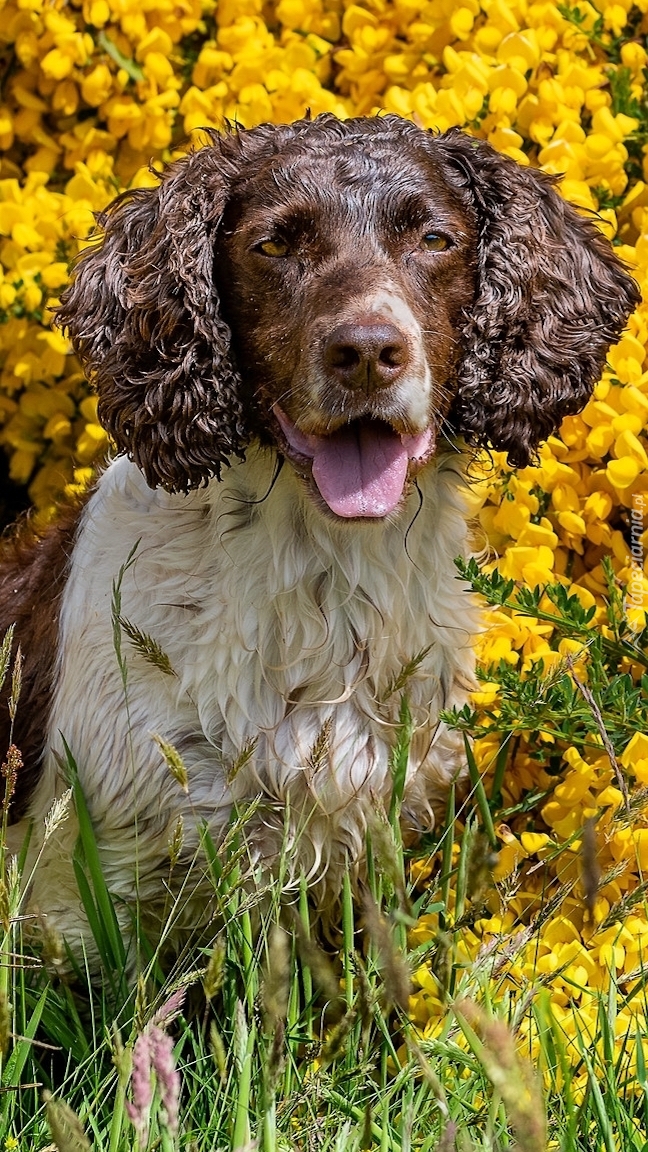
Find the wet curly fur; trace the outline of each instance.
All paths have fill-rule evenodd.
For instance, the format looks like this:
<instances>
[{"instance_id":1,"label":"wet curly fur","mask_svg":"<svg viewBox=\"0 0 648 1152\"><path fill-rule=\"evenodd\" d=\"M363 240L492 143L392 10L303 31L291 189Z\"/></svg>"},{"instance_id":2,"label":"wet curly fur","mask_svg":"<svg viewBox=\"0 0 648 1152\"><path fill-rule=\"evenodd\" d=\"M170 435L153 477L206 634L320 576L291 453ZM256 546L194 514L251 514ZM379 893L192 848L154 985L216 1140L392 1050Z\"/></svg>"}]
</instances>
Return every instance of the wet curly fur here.
<instances>
[{"instance_id":1,"label":"wet curly fur","mask_svg":"<svg viewBox=\"0 0 648 1152\"><path fill-rule=\"evenodd\" d=\"M120 450L126 451L143 471L150 485L183 492L219 474L232 455L242 456L249 441L264 430L264 415L254 409L252 380L243 380L232 359L230 329L222 318L214 261L218 232L231 191L278 155L321 155L348 140L362 157L363 146L397 153L409 150L441 170L455 201L477 219L477 290L461 334L462 354L451 417L452 429L469 444L507 452L510 464L525 467L538 445L585 404L603 368L607 349L618 337L639 294L594 221L583 217L555 192L555 178L525 167L455 129L436 137L395 116L345 121L324 114L314 120L212 136L212 144L169 166L158 189L126 192L98 219L104 231L100 260L91 250L79 263L74 284L63 296L58 322L66 327L100 397L99 415Z\"/></svg>"},{"instance_id":2,"label":"wet curly fur","mask_svg":"<svg viewBox=\"0 0 648 1152\"><path fill-rule=\"evenodd\" d=\"M412 839L430 827L452 780L464 776L463 743L438 720L441 709L464 703L473 681L473 609L452 562L470 549L463 495L465 445L503 450L516 467L528 464L540 442L584 405L639 293L597 226L561 199L552 178L517 163L457 130L434 136L394 116L341 122L328 114L311 121L228 132L167 168L157 187L126 192L100 216L101 234L79 260L58 315L99 394L99 415L121 455L104 471L77 522L28 546L7 544L0 584L0 627L14 621L31 664L15 733L30 753L12 813L35 821L30 852L41 855L29 898L76 947L91 948L71 864L78 827L73 814L43 847L43 817L64 783L59 765L63 734L78 763L107 881L128 935L130 902L140 899L145 927L159 934L168 880L168 837L179 815L184 821L184 854L173 875L180 884L206 825L218 841L234 804L262 797L248 830L252 861L271 870L284 842L288 845L288 877L307 873L315 901L332 914L344 870L362 876L367 809L390 804L390 764L403 674L415 729L403 800L403 829ZM164 650L176 675L167 677L126 641L128 710L113 648L112 585L119 576L123 617ZM211 916L211 887L200 882L184 892L181 922L187 930ZM151 733L175 745L188 767L189 795L171 777Z\"/></svg>"}]
</instances>

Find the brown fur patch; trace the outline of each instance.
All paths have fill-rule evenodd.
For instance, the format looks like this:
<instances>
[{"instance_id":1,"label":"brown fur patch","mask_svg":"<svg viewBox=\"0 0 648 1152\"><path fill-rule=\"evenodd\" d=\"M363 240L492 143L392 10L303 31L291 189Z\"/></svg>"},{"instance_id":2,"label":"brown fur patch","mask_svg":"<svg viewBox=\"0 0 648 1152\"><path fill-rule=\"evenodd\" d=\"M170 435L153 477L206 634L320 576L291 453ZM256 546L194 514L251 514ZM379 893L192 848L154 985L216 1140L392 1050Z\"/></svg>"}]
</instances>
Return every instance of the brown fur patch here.
<instances>
[{"instance_id":1,"label":"brown fur patch","mask_svg":"<svg viewBox=\"0 0 648 1152\"><path fill-rule=\"evenodd\" d=\"M10 822L15 822L26 812L40 775L49 715L57 650L60 603L82 505L76 504L63 510L57 521L40 534L34 532L28 519L21 522L0 544L0 637L15 623L13 653L20 646L24 660L21 692L13 733L13 741L20 749L24 763L18 777L10 811ZM9 674L0 693L0 758L4 759L10 740L10 721L7 704L11 689L11 677Z\"/></svg>"}]
</instances>

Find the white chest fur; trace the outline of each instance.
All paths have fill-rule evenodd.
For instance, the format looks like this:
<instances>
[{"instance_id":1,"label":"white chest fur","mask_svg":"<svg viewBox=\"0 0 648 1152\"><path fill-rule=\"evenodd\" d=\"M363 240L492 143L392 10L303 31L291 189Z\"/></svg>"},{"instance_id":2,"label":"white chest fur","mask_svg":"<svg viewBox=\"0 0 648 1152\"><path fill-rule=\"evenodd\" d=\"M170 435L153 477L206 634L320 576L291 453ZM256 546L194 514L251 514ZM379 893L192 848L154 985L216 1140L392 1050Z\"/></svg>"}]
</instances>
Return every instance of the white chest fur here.
<instances>
[{"instance_id":1,"label":"white chest fur","mask_svg":"<svg viewBox=\"0 0 648 1152\"><path fill-rule=\"evenodd\" d=\"M427 467L403 514L394 523L337 523L316 511L291 468L284 466L273 484L275 461L270 453L256 451L207 488L184 497L148 489L139 471L122 457L106 471L84 513L62 606L58 676L49 736L50 748L60 751L62 732L77 762L111 887L127 900L134 894L134 853L138 888L152 899L168 864L168 832L181 813L185 824L185 849L194 851L202 821L217 839L228 819L232 802L263 796L250 836L258 860L272 859L285 832L294 845L294 869L333 889L348 858L362 855L367 803L387 802L390 791L389 755L395 738L403 669L419 658L404 686L416 725L405 797L407 819L424 828L461 762L459 743L438 724L439 709L461 700L472 677L471 633L475 622L465 588L457 578L453 559L467 550L459 467L453 457ZM167 676L122 636L126 684L118 666L113 636L113 585L120 583L122 617L158 642L174 672ZM152 736L170 741L184 758L189 778L188 795L175 782ZM51 753L32 814L42 817L60 783L55 758ZM254 750L235 774L242 751Z\"/></svg>"}]
</instances>

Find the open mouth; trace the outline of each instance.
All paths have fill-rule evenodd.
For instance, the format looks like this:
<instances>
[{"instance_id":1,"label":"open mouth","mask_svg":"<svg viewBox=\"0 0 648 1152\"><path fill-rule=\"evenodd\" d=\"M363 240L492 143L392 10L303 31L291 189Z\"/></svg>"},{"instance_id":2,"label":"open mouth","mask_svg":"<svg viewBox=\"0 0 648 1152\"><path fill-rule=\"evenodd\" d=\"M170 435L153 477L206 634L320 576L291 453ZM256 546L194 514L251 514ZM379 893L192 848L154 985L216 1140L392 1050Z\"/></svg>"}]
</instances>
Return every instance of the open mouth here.
<instances>
[{"instance_id":1,"label":"open mouth","mask_svg":"<svg viewBox=\"0 0 648 1152\"><path fill-rule=\"evenodd\" d=\"M312 478L323 500L336 516L344 518L383 518L396 509L402 497L409 474L426 461L434 450L434 436L431 428L417 435L400 434L389 424L379 419L367 418L356 419L327 435L315 435L302 432L276 404L273 409L286 441L288 455L299 464L310 463Z\"/></svg>"}]
</instances>

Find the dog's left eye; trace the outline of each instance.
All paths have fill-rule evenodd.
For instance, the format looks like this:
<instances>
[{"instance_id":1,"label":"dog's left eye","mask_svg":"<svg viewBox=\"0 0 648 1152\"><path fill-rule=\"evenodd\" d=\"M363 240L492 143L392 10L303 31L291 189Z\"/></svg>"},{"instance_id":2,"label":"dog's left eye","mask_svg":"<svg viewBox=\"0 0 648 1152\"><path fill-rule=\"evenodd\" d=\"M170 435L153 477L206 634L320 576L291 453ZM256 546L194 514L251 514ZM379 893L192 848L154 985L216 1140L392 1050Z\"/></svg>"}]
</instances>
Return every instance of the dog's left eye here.
<instances>
[{"instance_id":1,"label":"dog's left eye","mask_svg":"<svg viewBox=\"0 0 648 1152\"><path fill-rule=\"evenodd\" d=\"M289 251L288 243L278 238L265 240L257 245L257 250L270 257L278 258L286 256Z\"/></svg>"},{"instance_id":2,"label":"dog's left eye","mask_svg":"<svg viewBox=\"0 0 648 1152\"><path fill-rule=\"evenodd\" d=\"M428 232L422 239L421 246L424 250L438 252L446 250L449 246L449 242L447 238L440 235L434 232Z\"/></svg>"}]
</instances>

